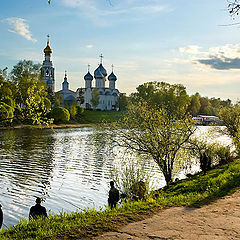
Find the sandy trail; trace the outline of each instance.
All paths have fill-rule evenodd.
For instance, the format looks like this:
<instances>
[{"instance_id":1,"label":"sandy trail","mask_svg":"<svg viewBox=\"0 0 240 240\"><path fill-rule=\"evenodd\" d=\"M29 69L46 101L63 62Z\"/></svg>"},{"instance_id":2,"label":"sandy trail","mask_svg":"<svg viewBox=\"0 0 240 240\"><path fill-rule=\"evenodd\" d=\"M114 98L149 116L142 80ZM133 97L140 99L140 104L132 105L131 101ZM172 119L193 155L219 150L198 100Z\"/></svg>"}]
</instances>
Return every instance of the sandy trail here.
<instances>
[{"instance_id":1,"label":"sandy trail","mask_svg":"<svg viewBox=\"0 0 240 240\"><path fill-rule=\"evenodd\" d=\"M199 208L194 208L176 207L164 210L158 213L152 217L139 222L132 223L121 228L119 232L112 232L106 233L96 238L96 240L111 240L120 239L125 240L134 239L138 240L147 239L161 239L176 240L180 239L197 240L219 240L236 239L240 240L240 189L232 195L224 197L209 205Z\"/></svg>"}]
</instances>

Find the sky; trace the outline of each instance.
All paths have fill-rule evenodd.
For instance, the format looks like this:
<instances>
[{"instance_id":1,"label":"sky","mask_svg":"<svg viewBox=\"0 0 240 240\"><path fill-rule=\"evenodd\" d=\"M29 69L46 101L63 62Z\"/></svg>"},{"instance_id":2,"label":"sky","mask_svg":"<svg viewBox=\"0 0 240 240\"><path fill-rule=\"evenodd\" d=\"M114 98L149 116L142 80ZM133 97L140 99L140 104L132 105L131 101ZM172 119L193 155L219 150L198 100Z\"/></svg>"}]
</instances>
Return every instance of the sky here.
<instances>
[{"instance_id":1,"label":"sky","mask_svg":"<svg viewBox=\"0 0 240 240\"><path fill-rule=\"evenodd\" d=\"M71 90L75 90L79 87L84 87L83 77L87 73L88 63L92 74L100 62L99 55L103 54L103 64L110 75L113 63L115 73L118 79L116 83L117 88L122 92L129 94L136 91L136 87L145 82L154 81L163 81L172 84L184 84L189 95L199 92L201 96L216 97L237 101L240 95L240 25L231 25L240 22L240 17L232 19L227 10L228 0L111 0L52 0L50 5L44 0L9 0L1 1L0 16L0 69L8 68L8 73L19 60L32 60L36 63L42 63L44 57L43 50L45 48L48 34L50 35L50 45L53 50L52 59L55 69L56 89L60 91L66 69Z\"/></svg>"}]
</instances>

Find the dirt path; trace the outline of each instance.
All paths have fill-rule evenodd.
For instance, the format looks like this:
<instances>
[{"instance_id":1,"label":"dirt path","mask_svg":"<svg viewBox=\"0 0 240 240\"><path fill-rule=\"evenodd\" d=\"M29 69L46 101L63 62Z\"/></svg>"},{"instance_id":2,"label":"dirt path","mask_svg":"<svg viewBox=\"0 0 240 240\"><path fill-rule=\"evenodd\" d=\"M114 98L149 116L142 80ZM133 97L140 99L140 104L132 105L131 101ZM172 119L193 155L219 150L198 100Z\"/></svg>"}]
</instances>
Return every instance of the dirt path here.
<instances>
[{"instance_id":1,"label":"dirt path","mask_svg":"<svg viewBox=\"0 0 240 240\"><path fill-rule=\"evenodd\" d=\"M240 240L240 189L232 195L219 200L207 206L200 208L191 208L177 207L164 210L150 218L142 221L130 224L124 227L118 232L106 233L96 238L96 240L111 240L120 239L125 240L134 239L138 240L147 239L167 239L176 240L180 239L195 240L219 240L236 239Z\"/></svg>"}]
</instances>

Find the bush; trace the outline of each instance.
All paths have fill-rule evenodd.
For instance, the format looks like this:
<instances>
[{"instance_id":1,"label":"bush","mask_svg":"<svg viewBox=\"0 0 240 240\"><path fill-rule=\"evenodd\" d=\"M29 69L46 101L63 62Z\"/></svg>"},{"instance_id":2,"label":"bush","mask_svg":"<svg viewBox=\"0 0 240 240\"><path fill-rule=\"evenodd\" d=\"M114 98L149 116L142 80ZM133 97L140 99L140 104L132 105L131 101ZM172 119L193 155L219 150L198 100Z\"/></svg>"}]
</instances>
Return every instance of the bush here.
<instances>
[{"instance_id":1,"label":"bush","mask_svg":"<svg viewBox=\"0 0 240 240\"><path fill-rule=\"evenodd\" d=\"M7 123L11 123L13 119L14 113L14 108L10 106L3 102L0 102L0 122L5 124Z\"/></svg>"},{"instance_id":2,"label":"bush","mask_svg":"<svg viewBox=\"0 0 240 240\"><path fill-rule=\"evenodd\" d=\"M135 162L134 160L130 159L127 162L122 160L118 163L118 165L114 167L111 173L111 176L114 181L122 194L127 198L133 200L137 200L144 199L146 198L149 191L149 183L150 173L148 173L144 170L146 166L144 162L139 160Z\"/></svg>"},{"instance_id":3,"label":"bush","mask_svg":"<svg viewBox=\"0 0 240 240\"><path fill-rule=\"evenodd\" d=\"M230 146L216 145L216 149L215 152L217 156L218 160L218 164L221 165L227 164L233 161L235 157L233 151L232 153L231 148Z\"/></svg>"},{"instance_id":4,"label":"bush","mask_svg":"<svg viewBox=\"0 0 240 240\"><path fill-rule=\"evenodd\" d=\"M82 119L84 111L84 108L80 106L77 106L76 109L76 113L75 118L78 122L79 121Z\"/></svg>"},{"instance_id":5,"label":"bush","mask_svg":"<svg viewBox=\"0 0 240 240\"><path fill-rule=\"evenodd\" d=\"M55 107L51 112L51 117L54 118L54 122L57 123L64 122L68 122L70 118L70 114L68 110L66 108L60 107Z\"/></svg>"}]
</instances>

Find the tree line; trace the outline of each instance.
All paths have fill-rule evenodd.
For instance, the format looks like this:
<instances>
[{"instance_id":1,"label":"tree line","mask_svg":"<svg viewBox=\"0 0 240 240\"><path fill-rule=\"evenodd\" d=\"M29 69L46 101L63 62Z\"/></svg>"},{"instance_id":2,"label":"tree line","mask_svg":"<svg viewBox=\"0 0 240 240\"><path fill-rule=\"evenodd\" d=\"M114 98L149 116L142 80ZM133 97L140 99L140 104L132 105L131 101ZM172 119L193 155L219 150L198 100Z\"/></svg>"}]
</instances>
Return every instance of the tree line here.
<instances>
[{"instance_id":1,"label":"tree line","mask_svg":"<svg viewBox=\"0 0 240 240\"><path fill-rule=\"evenodd\" d=\"M11 71L7 76L6 69L0 71L0 124L6 126L14 124L49 124L55 122L66 122L70 120L77 120L82 117L83 109L74 102L70 107L66 102L64 109L61 105L64 104L61 94L54 94L49 88L43 80L42 68L41 64L35 64L29 60L18 61Z\"/></svg>"}]
</instances>

